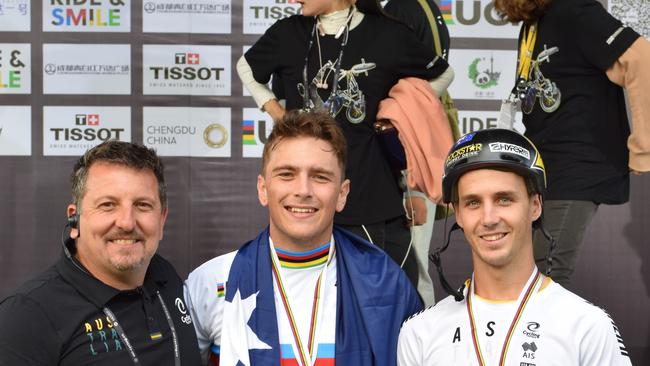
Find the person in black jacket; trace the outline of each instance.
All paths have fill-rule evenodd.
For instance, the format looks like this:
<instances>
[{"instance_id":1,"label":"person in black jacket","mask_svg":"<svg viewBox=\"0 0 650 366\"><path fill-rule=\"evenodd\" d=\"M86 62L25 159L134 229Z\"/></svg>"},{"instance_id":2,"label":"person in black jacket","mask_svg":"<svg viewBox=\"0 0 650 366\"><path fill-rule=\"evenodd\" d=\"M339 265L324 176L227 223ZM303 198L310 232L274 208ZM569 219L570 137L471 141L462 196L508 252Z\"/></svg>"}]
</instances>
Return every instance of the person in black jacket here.
<instances>
[{"instance_id":1,"label":"person in black jacket","mask_svg":"<svg viewBox=\"0 0 650 366\"><path fill-rule=\"evenodd\" d=\"M73 202L67 207L69 238L62 238L63 254L56 264L25 284L0 303L0 365L182 365L199 365L200 358L192 320L184 303L182 281L170 263L156 254L168 212L162 162L154 151L141 145L117 141L107 141L89 150L77 161L71 177Z\"/></svg>"},{"instance_id":2,"label":"person in black jacket","mask_svg":"<svg viewBox=\"0 0 650 366\"><path fill-rule=\"evenodd\" d=\"M557 242L552 254L552 266L546 264L550 243L538 231L534 238L535 259L540 270L545 271L552 267L551 278L564 286L569 286L585 233L600 204L621 204L629 201L630 172L639 173L650 171L650 142L647 92L643 86L647 85L649 68L644 54L650 47L645 39L610 15L597 0L556 1L552 0L497 0L494 7L510 22L523 21L519 39L519 52L517 92L520 102L527 137L538 147L547 165L548 187L544 204L544 225ZM629 126L623 87L627 90L632 119L633 131Z\"/></svg>"}]
</instances>

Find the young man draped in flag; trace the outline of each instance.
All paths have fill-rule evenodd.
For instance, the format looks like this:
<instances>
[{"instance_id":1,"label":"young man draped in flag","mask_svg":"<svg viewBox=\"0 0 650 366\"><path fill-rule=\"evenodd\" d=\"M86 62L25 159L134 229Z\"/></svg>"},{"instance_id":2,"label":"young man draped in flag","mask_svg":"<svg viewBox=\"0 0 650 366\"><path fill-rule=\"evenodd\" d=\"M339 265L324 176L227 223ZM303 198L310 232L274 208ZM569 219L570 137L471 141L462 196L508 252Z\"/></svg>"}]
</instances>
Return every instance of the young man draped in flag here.
<instances>
[{"instance_id":1,"label":"young man draped in flag","mask_svg":"<svg viewBox=\"0 0 650 366\"><path fill-rule=\"evenodd\" d=\"M333 226L334 214L344 208L350 184L344 176L346 153L345 138L334 120L328 114L289 112L276 123L264 149L262 170L257 183L258 197L261 204L269 209L270 225L256 238L245 244L237 251L214 258L193 271L186 282L185 296L195 325L202 353L213 364L228 365L290 365L307 366L354 365L395 365L398 330L404 319L421 309L421 303L415 290L399 267L381 250L360 238Z\"/></svg>"},{"instance_id":2,"label":"young man draped in flag","mask_svg":"<svg viewBox=\"0 0 650 366\"><path fill-rule=\"evenodd\" d=\"M548 365L581 366L593 365L630 366L630 360L618 330L609 316L602 310L567 290L538 271L534 260L532 234L533 228L541 229L542 199L546 186L545 169L539 152L527 138L512 130L495 129L480 131L463 136L452 149L445 163L443 183L443 201L453 203L457 222L452 229L461 228L472 251L473 275L460 290L453 290L441 276L443 286L453 295L407 321L399 334L398 364L406 366L494 365L523 366ZM448 243L435 251L431 259L440 267L440 255Z\"/></svg>"}]
</instances>

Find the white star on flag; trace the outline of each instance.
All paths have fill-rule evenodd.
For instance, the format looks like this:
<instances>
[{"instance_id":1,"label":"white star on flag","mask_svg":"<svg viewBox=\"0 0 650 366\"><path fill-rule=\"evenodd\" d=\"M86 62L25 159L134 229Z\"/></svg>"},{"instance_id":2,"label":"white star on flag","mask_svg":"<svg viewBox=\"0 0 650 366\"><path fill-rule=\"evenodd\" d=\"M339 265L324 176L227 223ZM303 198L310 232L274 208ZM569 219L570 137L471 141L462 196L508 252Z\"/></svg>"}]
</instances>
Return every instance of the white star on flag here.
<instances>
[{"instance_id":1,"label":"white star on flag","mask_svg":"<svg viewBox=\"0 0 650 366\"><path fill-rule=\"evenodd\" d=\"M248 349L271 349L272 347L260 340L248 324L251 316L256 307L256 302L259 291L250 295L246 298L242 299L238 288L231 302L225 302L221 341L221 346L220 365L227 366L236 366L239 362L245 366L250 366Z\"/></svg>"}]
</instances>

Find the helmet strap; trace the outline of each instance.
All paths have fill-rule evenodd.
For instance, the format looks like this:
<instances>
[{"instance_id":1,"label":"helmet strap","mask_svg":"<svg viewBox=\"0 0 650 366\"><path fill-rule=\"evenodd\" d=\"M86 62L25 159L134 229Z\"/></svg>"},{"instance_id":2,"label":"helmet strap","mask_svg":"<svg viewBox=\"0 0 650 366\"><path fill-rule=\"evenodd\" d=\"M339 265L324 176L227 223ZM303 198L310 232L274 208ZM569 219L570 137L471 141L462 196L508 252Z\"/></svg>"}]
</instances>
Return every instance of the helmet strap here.
<instances>
[{"instance_id":1,"label":"helmet strap","mask_svg":"<svg viewBox=\"0 0 650 366\"><path fill-rule=\"evenodd\" d=\"M463 229L456 223L454 223L448 232L446 240L444 245L435 249L433 253L429 256L429 260L434 263L436 267L441 285L445 291L449 294L453 296L456 301L462 301L464 298L463 291L465 286L464 284L458 289L454 290L444 276L443 271L441 260L441 254L449 247L450 241L451 233L456 230ZM445 217L445 222L444 227L447 228L447 217Z\"/></svg>"}]
</instances>

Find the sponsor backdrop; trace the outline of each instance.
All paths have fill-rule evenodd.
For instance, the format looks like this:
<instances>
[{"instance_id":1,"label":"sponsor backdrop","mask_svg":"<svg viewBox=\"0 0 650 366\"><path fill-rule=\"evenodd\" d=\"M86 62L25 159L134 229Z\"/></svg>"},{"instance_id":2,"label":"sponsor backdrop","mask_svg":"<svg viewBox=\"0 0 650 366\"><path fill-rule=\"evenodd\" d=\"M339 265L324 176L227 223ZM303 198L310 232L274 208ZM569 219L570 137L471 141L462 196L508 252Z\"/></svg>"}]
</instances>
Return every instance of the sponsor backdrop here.
<instances>
[{"instance_id":1,"label":"sponsor backdrop","mask_svg":"<svg viewBox=\"0 0 650 366\"><path fill-rule=\"evenodd\" d=\"M107 139L141 142L156 149L164 158L167 168L170 212L160 252L171 260L183 276L209 258L234 249L260 231L269 219L257 201L255 187L262 149L273 124L252 102L233 69L237 59L276 20L300 12L296 0L0 0L0 222L0 298L6 295L20 283L52 263L61 251L61 231L65 223L65 209L70 199L68 176L75 160L83 151ZM630 204L601 207L587 235L575 276L574 291L607 308L616 319L629 351L638 365L650 359L650 249L648 245L650 213L650 177L633 177ZM507 95L514 78L518 26L505 23L497 17L490 1L439 0L452 40L450 59L457 76L450 90L460 109L459 128L464 133L495 126L500 99ZM617 17L650 38L650 2L642 0L610 0L602 3ZM469 250L457 233L444 263L452 282L460 284L470 271ZM435 226L433 245L438 246L443 239L443 222ZM444 293L437 287L438 299Z\"/></svg>"}]
</instances>

